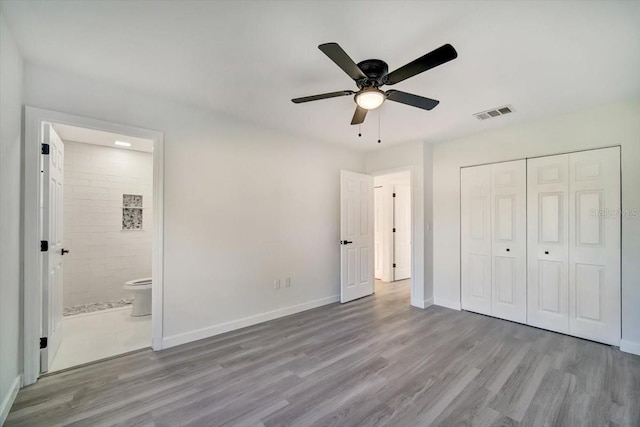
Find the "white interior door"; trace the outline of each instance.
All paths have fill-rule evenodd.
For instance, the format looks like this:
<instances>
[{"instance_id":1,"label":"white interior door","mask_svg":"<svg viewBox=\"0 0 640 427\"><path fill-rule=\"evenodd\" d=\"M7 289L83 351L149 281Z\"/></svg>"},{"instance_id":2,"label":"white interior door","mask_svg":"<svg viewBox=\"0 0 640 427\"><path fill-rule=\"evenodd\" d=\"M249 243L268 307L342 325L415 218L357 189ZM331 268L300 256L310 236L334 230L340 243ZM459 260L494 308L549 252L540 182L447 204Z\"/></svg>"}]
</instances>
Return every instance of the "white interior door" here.
<instances>
[{"instance_id":1,"label":"white interior door","mask_svg":"<svg viewBox=\"0 0 640 427\"><path fill-rule=\"evenodd\" d=\"M410 186L406 185L394 185L394 191L395 197L393 197L394 208L393 209L393 237L394 259L393 280L403 280L411 277L411 195Z\"/></svg>"},{"instance_id":2,"label":"white interior door","mask_svg":"<svg viewBox=\"0 0 640 427\"><path fill-rule=\"evenodd\" d=\"M372 294L374 289L374 210L373 177L368 175L347 171L341 171L341 302L346 302Z\"/></svg>"},{"instance_id":3,"label":"white interior door","mask_svg":"<svg viewBox=\"0 0 640 427\"><path fill-rule=\"evenodd\" d=\"M375 262L374 273L375 279L381 280L383 275L383 187L374 187L374 252Z\"/></svg>"},{"instance_id":4,"label":"white interior door","mask_svg":"<svg viewBox=\"0 0 640 427\"><path fill-rule=\"evenodd\" d=\"M501 318L526 324L527 297L526 246L526 160L510 161L491 165L491 207L492 229L492 315Z\"/></svg>"},{"instance_id":5,"label":"white interior door","mask_svg":"<svg viewBox=\"0 0 640 427\"><path fill-rule=\"evenodd\" d=\"M569 204L570 225L569 236L570 248L569 271L569 325L570 333L577 336L614 345L619 345L621 333L620 326L620 255L621 221L619 212L620 208L620 149L617 147L569 154L570 189Z\"/></svg>"},{"instance_id":6,"label":"white interior door","mask_svg":"<svg viewBox=\"0 0 640 427\"><path fill-rule=\"evenodd\" d=\"M528 324L539 327L564 333L569 333L569 320L568 305L569 291L568 287L569 237L568 169L569 155L556 155L527 160L528 234Z\"/></svg>"},{"instance_id":7,"label":"white interior door","mask_svg":"<svg viewBox=\"0 0 640 427\"><path fill-rule=\"evenodd\" d=\"M50 124L43 123L43 143L48 145L49 154L42 154L43 171L42 192L42 240L48 242L48 251L42 252L43 280L42 304L43 310L42 336L48 341L46 347L41 350L41 371L48 371L62 338L60 327L62 316L62 305L63 267L62 262L63 250L63 204L64 174L64 144Z\"/></svg>"},{"instance_id":8,"label":"white interior door","mask_svg":"<svg viewBox=\"0 0 640 427\"><path fill-rule=\"evenodd\" d=\"M491 224L490 220L491 214L490 202L491 198L491 165L461 168L461 266L462 296L461 301L463 309L490 315L491 311L491 279L492 273Z\"/></svg>"}]
</instances>

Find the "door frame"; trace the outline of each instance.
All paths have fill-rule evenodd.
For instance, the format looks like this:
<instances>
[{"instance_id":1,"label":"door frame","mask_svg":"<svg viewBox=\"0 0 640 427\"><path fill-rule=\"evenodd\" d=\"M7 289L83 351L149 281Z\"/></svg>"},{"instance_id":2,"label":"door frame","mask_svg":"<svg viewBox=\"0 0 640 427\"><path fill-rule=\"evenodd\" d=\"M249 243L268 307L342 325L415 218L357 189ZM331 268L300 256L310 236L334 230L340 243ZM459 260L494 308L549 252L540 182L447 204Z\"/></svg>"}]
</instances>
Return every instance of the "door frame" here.
<instances>
[{"instance_id":1,"label":"door frame","mask_svg":"<svg viewBox=\"0 0 640 427\"><path fill-rule=\"evenodd\" d=\"M25 106L24 138L23 199L23 266L24 298L23 313L24 319L23 340L24 386L35 383L40 374L40 356L39 341L41 336L42 318L42 256L40 250L41 223L40 200L41 195L40 176L40 142L43 122L52 122L153 140L153 202L152 287L152 350L162 350L163 304L163 245L164 145L164 136L162 132L29 106Z\"/></svg>"},{"instance_id":2,"label":"door frame","mask_svg":"<svg viewBox=\"0 0 640 427\"><path fill-rule=\"evenodd\" d=\"M399 167L368 172L368 174L374 177L393 174L401 172L409 172L410 182L410 189L411 233L411 292L410 305L420 308L426 308L426 304L424 302L421 304L417 301L416 297L421 294L417 289L418 284L416 281L416 267L418 262L422 262L424 265L424 260L417 260L415 256L415 247L416 237L415 233L416 227L415 200L415 183L414 170L413 166L405 166L403 167ZM374 293L375 291L375 284L374 286Z\"/></svg>"}]
</instances>

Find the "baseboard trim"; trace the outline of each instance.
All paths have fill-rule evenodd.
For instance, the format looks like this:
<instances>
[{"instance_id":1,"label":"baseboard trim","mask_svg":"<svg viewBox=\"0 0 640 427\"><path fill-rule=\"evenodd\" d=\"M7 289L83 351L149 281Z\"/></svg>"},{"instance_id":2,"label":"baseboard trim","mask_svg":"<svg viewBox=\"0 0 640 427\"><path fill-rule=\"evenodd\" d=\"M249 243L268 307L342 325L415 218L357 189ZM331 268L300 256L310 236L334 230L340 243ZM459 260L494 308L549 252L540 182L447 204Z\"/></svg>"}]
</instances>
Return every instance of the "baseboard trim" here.
<instances>
[{"instance_id":1,"label":"baseboard trim","mask_svg":"<svg viewBox=\"0 0 640 427\"><path fill-rule=\"evenodd\" d=\"M18 375L14 380L6 396L5 395L0 404L0 426L2 426L6 420L20 388L22 384L22 375Z\"/></svg>"},{"instance_id":2,"label":"baseboard trim","mask_svg":"<svg viewBox=\"0 0 640 427\"><path fill-rule=\"evenodd\" d=\"M621 340L620 343L620 350L627 353L638 355L640 355L640 343L626 340Z\"/></svg>"},{"instance_id":3,"label":"baseboard trim","mask_svg":"<svg viewBox=\"0 0 640 427\"><path fill-rule=\"evenodd\" d=\"M336 295L328 297L259 314L228 322L184 333L163 338L163 349L164 349L210 337L235 330L294 314L304 311L340 301L340 295Z\"/></svg>"},{"instance_id":4,"label":"baseboard trim","mask_svg":"<svg viewBox=\"0 0 640 427\"><path fill-rule=\"evenodd\" d=\"M461 305L459 301L454 301L441 298L434 298L434 304L439 306L461 311Z\"/></svg>"},{"instance_id":5,"label":"baseboard trim","mask_svg":"<svg viewBox=\"0 0 640 427\"><path fill-rule=\"evenodd\" d=\"M426 300L411 300L411 306L423 309L425 309L430 306L433 305L433 298L430 298Z\"/></svg>"}]
</instances>

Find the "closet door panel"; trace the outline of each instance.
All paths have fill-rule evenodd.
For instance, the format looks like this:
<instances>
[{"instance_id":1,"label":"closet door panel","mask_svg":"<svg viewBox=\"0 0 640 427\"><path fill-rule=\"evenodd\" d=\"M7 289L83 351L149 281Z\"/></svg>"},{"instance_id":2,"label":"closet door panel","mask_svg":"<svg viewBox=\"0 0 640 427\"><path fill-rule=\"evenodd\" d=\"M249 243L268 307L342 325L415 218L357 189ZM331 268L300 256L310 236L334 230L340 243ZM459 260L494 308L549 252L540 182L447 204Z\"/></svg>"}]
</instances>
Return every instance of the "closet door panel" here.
<instances>
[{"instance_id":1,"label":"closet door panel","mask_svg":"<svg viewBox=\"0 0 640 427\"><path fill-rule=\"evenodd\" d=\"M461 303L463 309L484 314L491 314L491 278L492 274L491 257L491 165L461 168L461 276L462 288Z\"/></svg>"},{"instance_id":2,"label":"closet door panel","mask_svg":"<svg viewBox=\"0 0 640 427\"><path fill-rule=\"evenodd\" d=\"M526 267L526 160L491 164L491 185L492 251L492 263L493 267L492 282L492 315L498 317L526 324L526 282L527 278Z\"/></svg>"},{"instance_id":3,"label":"closet door panel","mask_svg":"<svg viewBox=\"0 0 640 427\"><path fill-rule=\"evenodd\" d=\"M558 155L527 160L527 226L528 236L527 243L528 273L527 298L527 324L569 334L569 297L568 278L569 244L568 228L569 212L568 200L569 184L568 167L569 155Z\"/></svg>"},{"instance_id":4,"label":"closet door panel","mask_svg":"<svg viewBox=\"0 0 640 427\"><path fill-rule=\"evenodd\" d=\"M574 153L569 154L570 190L569 206L570 218L569 311L570 333L577 336L614 345L620 345L620 215L620 154L619 147L611 148Z\"/></svg>"}]
</instances>

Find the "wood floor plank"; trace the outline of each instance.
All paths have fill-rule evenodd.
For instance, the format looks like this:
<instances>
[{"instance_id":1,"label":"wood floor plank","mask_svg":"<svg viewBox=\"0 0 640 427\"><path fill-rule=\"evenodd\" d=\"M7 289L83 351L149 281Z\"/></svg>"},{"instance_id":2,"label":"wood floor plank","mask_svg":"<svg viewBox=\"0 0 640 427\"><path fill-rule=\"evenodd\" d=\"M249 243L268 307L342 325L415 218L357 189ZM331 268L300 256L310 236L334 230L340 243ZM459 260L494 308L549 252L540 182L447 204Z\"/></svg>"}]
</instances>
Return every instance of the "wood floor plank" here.
<instances>
[{"instance_id":1,"label":"wood floor plank","mask_svg":"<svg viewBox=\"0 0 640 427\"><path fill-rule=\"evenodd\" d=\"M423 310L409 306L409 280L390 284L377 283L376 295L345 304L333 304L156 353L148 350L41 378L37 383L20 391L7 419L6 426L142 426L147 427L206 426L269 427L292 426L519 426L640 426L640 358L611 347L481 315L433 306Z\"/></svg>"}]
</instances>

